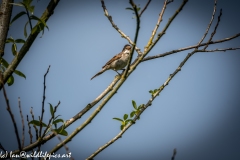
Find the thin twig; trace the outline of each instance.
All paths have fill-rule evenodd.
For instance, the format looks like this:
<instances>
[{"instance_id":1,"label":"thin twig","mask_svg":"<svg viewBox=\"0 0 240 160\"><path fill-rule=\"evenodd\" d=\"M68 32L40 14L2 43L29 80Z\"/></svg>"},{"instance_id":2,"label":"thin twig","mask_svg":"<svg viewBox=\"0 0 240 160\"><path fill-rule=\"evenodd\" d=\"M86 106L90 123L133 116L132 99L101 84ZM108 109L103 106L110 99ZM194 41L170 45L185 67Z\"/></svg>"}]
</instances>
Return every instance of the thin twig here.
<instances>
[{"instance_id":1,"label":"thin twig","mask_svg":"<svg viewBox=\"0 0 240 160\"><path fill-rule=\"evenodd\" d=\"M173 2L175 0L168 0L167 4L169 4Z\"/></svg>"},{"instance_id":2,"label":"thin twig","mask_svg":"<svg viewBox=\"0 0 240 160\"><path fill-rule=\"evenodd\" d=\"M167 23L161 32L159 33L158 34L156 38L153 43L152 42L150 46L147 46L145 47L144 56L145 57L157 43L166 32L168 28L171 24L173 21L181 11L188 1L189 0L183 0L183 1L179 8L177 9L172 17L170 17Z\"/></svg>"},{"instance_id":3,"label":"thin twig","mask_svg":"<svg viewBox=\"0 0 240 160\"><path fill-rule=\"evenodd\" d=\"M177 153L176 147L173 151L173 154L171 160L174 160Z\"/></svg>"},{"instance_id":4,"label":"thin twig","mask_svg":"<svg viewBox=\"0 0 240 160\"><path fill-rule=\"evenodd\" d=\"M214 30L211 34L211 35L208 41L206 47L205 45L204 50L208 47L209 43L209 41L210 43L212 39L215 34L220 22L222 14L222 9L220 9L220 15L219 13L217 24L215 26Z\"/></svg>"},{"instance_id":5,"label":"thin twig","mask_svg":"<svg viewBox=\"0 0 240 160\"><path fill-rule=\"evenodd\" d=\"M26 118L27 117L28 128L29 130L28 131L30 138L30 143L31 145L33 141L32 140L33 136L31 132L31 127L29 123L29 119L27 114Z\"/></svg>"},{"instance_id":6,"label":"thin twig","mask_svg":"<svg viewBox=\"0 0 240 160\"><path fill-rule=\"evenodd\" d=\"M43 87L43 93L42 106L42 110L40 120L40 128L39 135L41 138L42 127L42 123L44 112L45 98L46 98L45 94L46 88L46 77L49 71L50 67L50 64L45 74L44 75L44 84L43 82L44 86L43 84L44 89Z\"/></svg>"},{"instance_id":7,"label":"thin twig","mask_svg":"<svg viewBox=\"0 0 240 160\"><path fill-rule=\"evenodd\" d=\"M42 134L42 128L43 128L42 124L44 112L45 111L44 108L45 104L45 100L46 96L45 97L46 85L46 77L49 71L50 67L50 64L45 74L44 75L44 79L43 88L44 86L43 90L43 94L42 107L41 115L39 119L40 119L39 122L40 120L40 124L39 129L40 127L39 132L39 136L42 140L42 136L45 136L43 135ZM40 151L41 145L38 145L38 151ZM40 160L40 157L39 158Z\"/></svg>"},{"instance_id":8,"label":"thin twig","mask_svg":"<svg viewBox=\"0 0 240 160\"><path fill-rule=\"evenodd\" d=\"M3 147L1 143L0 144L0 149L4 151L5 152L7 152L5 148Z\"/></svg>"},{"instance_id":9,"label":"thin twig","mask_svg":"<svg viewBox=\"0 0 240 160\"><path fill-rule=\"evenodd\" d=\"M151 1L152 0L148 0L147 4L145 6L142 10L139 15L140 18L143 13L147 8Z\"/></svg>"},{"instance_id":10,"label":"thin twig","mask_svg":"<svg viewBox=\"0 0 240 160\"><path fill-rule=\"evenodd\" d=\"M71 153L67 145L65 144L63 142L60 136L53 130L52 131L57 138L58 138L61 143L63 143L64 148L65 148L66 151L68 155L68 158L72 159L70 160L74 160L74 159L71 155Z\"/></svg>"},{"instance_id":11,"label":"thin twig","mask_svg":"<svg viewBox=\"0 0 240 160\"><path fill-rule=\"evenodd\" d=\"M168 0L165 0L164 3L162 10L159 15L159 17L156 25L153 31L152 30L152 34L148 42L147 46L145 46L145 52L147 48L152 45L152 43L154 36L155 36L158 29L162 20L163 15L166 9L167 4Z\"/></svg>"},{"instance_id":12,"label":"thin twig","mask_svg":"<svg viewBox=\"0 0 240 160\"><path fill-rule=\"evenodd\" d=\"M21 108L21 104L20 97L18 97L18 102L19 106L20 114L22 121L22 144L21 148L25 147L24 146L24 144L25 134L24 136L25 131L24 120Z\"/></svg>"},{"instance_id":13,"label":"thin twig","mask_svg":"<svg viewBox=\"0 0 240 160\"><path fill-rule=\"evenodd\" d=\"M202 43L208 33L209 30L214 19L215 13L216 12L217 0L215 0L214 7L211 19L206 30L206 31L200 41L198 42L198 46ZM212 40L208 41L207 45L205 46L208 46L208 43ZM198 49L198 47L195 48Z\"/></svg>"},{"instance_id":14,"label":"thin twig","mask_svg":"<svg viewBox=\"0 0 240 160\"><path fill-rule=\"evenodd\" d=\"M210 52L223 51L224 52L228 50L236 50L240 49L240 47L235 47L237 48L231 48L219 49L209 50L201 49L203 50L198 50L198 52Z\"/></svg>"},{"instance_id":15,"label":"thin twig","mask_svg":"<svg viewBox=\"0 0 240 160\"><path fill-rule=\"evenodd\" d=\"M130 38L128 37L130 36L128 36L121 31L113 21L111 16L109 15L105 5L104 0L101 0L102 7L106 17L107 17L111 24L112 24L113 28L114 28L120 33L121 37L125 38L131 45L134 45L134 41L133 43ZM142 55L142 53L138 47L136 46L135 45L135 49L139 55Z\"/></svg>"},{"instance_id":16,"label":"thin twig","mask_svg":"<svg viewBox=\"0 0 240 160\"><path fill-rule=\"evenodd\" d=\"M27 8L25 8L25 9L27 13L28 19L30 26L31 32L32 30L32 23L30 17L29 12Z\"/></svg>"},{"instance_id":17,"label":"thin twig","mask_svg":"<svg viewBox=\"0 0 240 160\"><path fill-rule=\"evenodd\" d=\"M136 28L134 40L133 47L134 48L136 47L138 37L140 26L140 17L139 17L136 4L132 1L134 0L130 0L129 2L132 6L132 7L134 10L136 17ZM134 49L133 49L132 49L130 54L128 63L125 71L124 72L123 77L126 78L127 76L127 74L129 70L132 59L133 53L134 53Z\"/></svg>"},{"instance_id":18,"label":"thin twig","mask_svg":"<svg viewBox=\"0 0 240 160\"><path fill-rule=\"evenodd\" d=\"M36 140L38 140L39 135L38 134L38 130L36 126L37 125L33 125L33 126L35 130L36 136ZM34 120L34 116L33 109L31 106L30 113L32 117L32 120Z\"/></svg>"},{"instance_id":19,"label":"thin twig","mask_svg":"<svg viewBox=\"0 0 240 160\"><path fill-rule=\"evenodd\" d=\"M187 50L195 48L198 46L200 46L198 47L204 46L208 44L206 43L202 43L199 45L197 44L195 45L182 48L173 50L171 51L160 54L159 54L152 56L145 57L142 61L142 62L158 58L163 57L176 53ZM240 36L240 33L239 33L235 35L230 37L214 41L212 41L208 43L209 45L211 44L215 44L220 43L234 39Z\"/></svg>"},{"instance_id":20,"label":"thin twig","mask_svg":"<svg viewBox=\"0 0 240 160\"><path fill-rule=\"evenodd\" d=\"M18 147L20 151L22 150L21 145L19 134L17 127L17 126L13 113L12 113L8 97L7 98L7 94L4 86L3 76L1 70L0 72L0 82L2 85L4 95L7 107L8 108L6 108L9 113L14 127L15 133L17 139Z\"/></svg>"}]
</instances>

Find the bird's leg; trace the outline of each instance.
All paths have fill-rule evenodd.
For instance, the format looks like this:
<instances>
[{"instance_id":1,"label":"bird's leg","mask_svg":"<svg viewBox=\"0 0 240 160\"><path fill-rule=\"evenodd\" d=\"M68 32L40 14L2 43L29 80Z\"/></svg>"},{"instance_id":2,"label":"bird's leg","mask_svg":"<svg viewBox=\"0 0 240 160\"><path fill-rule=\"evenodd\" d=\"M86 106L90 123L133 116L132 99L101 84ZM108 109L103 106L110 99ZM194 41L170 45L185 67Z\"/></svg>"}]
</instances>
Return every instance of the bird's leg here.
<instances>
[{"instance_id":1,"label":"bird's leg","mask_svg":"<svg viewBox=\"0 0 240 160\"><path fill-rule=\"evenodd\" d=\"M115 70L113 71L117 72L119 76L122 74L119 73Z\"/></svg>"}]
</instances>

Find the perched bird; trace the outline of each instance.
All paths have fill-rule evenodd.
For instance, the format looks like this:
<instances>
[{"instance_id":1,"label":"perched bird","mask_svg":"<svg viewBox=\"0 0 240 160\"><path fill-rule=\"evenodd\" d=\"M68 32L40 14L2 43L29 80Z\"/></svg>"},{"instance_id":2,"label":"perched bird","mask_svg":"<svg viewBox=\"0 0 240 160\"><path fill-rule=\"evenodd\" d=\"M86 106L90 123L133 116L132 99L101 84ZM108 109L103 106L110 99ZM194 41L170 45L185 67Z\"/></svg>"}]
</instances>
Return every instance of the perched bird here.
<instances>
[{"instance_id":1,"label":"perched bird","mask_svg":"<svg viewBox=\"0 0 240 160\"><path fill-rule=\"evenodd\" d=\"M102 70L92 77L91 80L97 76L110 69L114 70L115 71L120 75L117 71L117 70L121 70L126 66L128 62L131 49L131 46L128 44L126 44L123 49L120 53L116 55L105 64L102 68Z\"/></svg>"}]
</instances>

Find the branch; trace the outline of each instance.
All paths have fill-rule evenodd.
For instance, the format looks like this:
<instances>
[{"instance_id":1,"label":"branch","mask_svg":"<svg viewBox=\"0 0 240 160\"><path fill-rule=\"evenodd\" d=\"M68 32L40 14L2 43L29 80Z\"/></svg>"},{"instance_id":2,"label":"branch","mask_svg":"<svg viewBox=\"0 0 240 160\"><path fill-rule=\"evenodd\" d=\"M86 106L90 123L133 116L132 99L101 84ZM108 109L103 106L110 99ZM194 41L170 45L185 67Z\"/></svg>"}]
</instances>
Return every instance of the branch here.
<instances>
[{"instance_id":1,"label":"branch","mask_svg":"<svg viewBox=\"0 0 240 160\"><path fill-rule=\"evenodd\" d=\"M163 57L176 53L187 50L195 48L198 46L201 47L199 46L203 46L207 45L207 43L201 43L200 45L196 44L197 45L187 47L174 50L160 54L159 54L153 56L149 56L143 59L142 62L158 58ZM235 35L230 37L214 41L209 42L208 44L212 44L220 43L234 39L240 36L240 33L239 33Z\"/></svg>"},{"instance_id":2,"label":"branch","mask_svg":"<svg viewBox=\"0 0 240 160\"><path fill-rule=\"evenodd\" d=\"M229 48L221 49L207 50L204 49L200 50L196 50L199 52L210 52L223 51L224 52L228 50L236 50L240 49L240 47L235 47L237 48Z\"/></svg>"},{"instance_id":3,"label":"branch","mask_svg":"<svg viewBox=\"0 0 240 160\"><path fill-rule=\"evenodd\" d=\"M18 147L20 151L22 150L21 145L20 139L18 131L16 122L13 114L11 110L10 104L9 103L9 99L8 99L6 91L4 85L3 81L3 77L1 71L0 72L0 83L1 83L3 87L3 91L7 107L8 108L6 108L9 113L14 127L15 133L17 139Z\"/></svg>"},{"instance_id":4,"label":"branch","mask_svg":"<svg viewBox=\"0 0 240 160\"><path fill-rule=\"evenodd\" d=\"M207 28L205 33L201 39L198 43L198 47L199 46L205 38L208 33L209 30L214 19L215 14L216 10L217 0L215 0L214 7L211 20L210 21ZM199 48L197 47L196 47L197 50ZM207 43L208 44L211 40Z\"/></svg>"},{"instance_id":5,"label":"branch","mask_svg":"<svg viewBox=\"0 0 240 160\"><path fill-rule=\"evenodd\" d=\"M0 58L4 56L4 51L6 39L8 33L10 21L11 16L12 12L12 5L8 4L14 2L14 0L2 0L0 8L0 36L1 34L0 39Z\"/></svg>"},{"instance_id":6,"label":"branch","mask_svg":"<svg viewBox=\"0 0 240 160\"><path fill-rule=\"evenodd\" d=\"M144 54L144 58L146 56L155 45L166 32L168 28L176 17L181 11L188 1L189 0L183 0L183 1L180 7L176 10L174 15L170 18L169 19L168 23L167 23L162 31L163 32L160 32L157 36L157 37L153 43L149 46L145 46L148 48L145 48Z\"/></svg>"},{"instance_id":7,"label":"branch","mask_svg":"<svg viewBox=\"0 0 240 160\"><path fill-rule=\"evenodd\" d=\"M6 83L8 79L12 74L19 64L28 51L35 40L39 33L40 32L35 32L32 34L30 34L23 46L21 48L19 52L14 58L7 68L6 69L3 75L3 82ZM60 0L51 0L48 5L46 9L41 17L42 20L46 22L48 22L47 21L53 13L54 10ZM38 25L38 24L36 24L34 28L39 26ZM2 86L0 83L0 91L2 87Z\"/></svg>"},{"instance_id":8,"label":"branch","mask_svg":"<svg viewBox=\"0 0 240 160\"><path fill-rule=\"evenodd\" d=\"M135 48L137 43L138 36L140 27L140 19L138 13L136 4L132 1L134 0L130 0L129 2L132 6L132 7L134 10L136 17L136 28L134 41L133 48ZM130 54L128 63L125 71L123 75L123 76L125 79L129 70L132 59L133 53L134 53L134 49L132 49Z\"/></svg>"},{"instance_id":9,"label":"branch","mask_svg":"<svg viewBox=\"0 0 240 160\"><path fill-rule=\"evenodd\" d=\"M45 97L46 83L46 77L49 71L50 67L50 64L44 76L44 81L43 85L44 83L43 93L42 108L40 122L40 128L39 135L41 138L42 127L42 123L44 111L45 100L46 96Z\"/></svg>"},{"instance_id":10,"label":"branch","mask_svg":"<svg viewBox=\"0 0 240 160\"><path fill-rule=\"evenodd\" d=\"M145 46L145 50L151 45L154 37L160 25L160 23L162 20L163 15L166 9L166 7L168 0L165 0L162 10L159 15L159 17L156 25L148 42L147 46Z\"/></svg>"},{"instance_id":11,"label":"branch","mask_svg":"<svg viewBox=\"0 0 240 160\"><path fill-rule=\"evenodd\" d=\"M173 151L173 154L171 160L174 160L177 153L176 147Z\"/></svg>"},{"instance_id":12,"label":"branch","mask_svg":"<svg viewBox=\"0 0 240 160\"><path fill-rule=\"evenodd\" d=\"M29 130L28 131L30 138L30 144L32 144L32 140L33 136L31 132L31 127L29 123L29 119L27 114L27 118L28 128Z\"/></svg>"},{"instance_id":13,"label":"branch","mask_svg":"<svg viewBox=\"0 0 240 160\"><path fill-rule=\"evenodd\" d=\"M209 41L210 43L212 39L215 34L221 19L222 13L222 9L220 9L220 13L218 17L218 20L213 32L212 33L208 41L206 47L205 45L204 50L208 47L209 43ZM217 1L218 0L216 0L216 1Z\"/></svg>"},{"instance_id":14,"label":"branch","mask_svg":"<svg viewBox=\"0 0 240 160\"><path fill-rule=\"evenodd\" d=\"M24 146L24 140L25 138L24 133L25 131L24 120L21 108L21 104L20 97L18 97L18 102L19 106L20 114L22 121L22 143L21 148L25 147Z\"/></svg>"},{"instance_id":15,"label":"branch","mask_svg":"<svg viewBox=\"0 0 240 160\"><path fill-rule=\"evenodd\" d=\"M114 28L120 33L121 37L125 38L131 45L134 45L134 44L129 37L130 36L128 36L121 31L113 21L111 16L109 15L105 5L104 0L101 0L103 10L105 14L105 15L108 19L112 25L113 27ZM142 55L142 53L138 47L136 45L135 48L135 49L139 55Z\"/></svg>"},{"instance_id":16,"label":"branch","mask_svg":"<svg viewBox=\"0 0 240 160\"><path fill-rule=\"evenodd\" d=\"M152 0L148 0L147 4L145 6L142 10L139 15L140 18L143 13L147 8L151 1Z\"/></svg>"}]
</instances>

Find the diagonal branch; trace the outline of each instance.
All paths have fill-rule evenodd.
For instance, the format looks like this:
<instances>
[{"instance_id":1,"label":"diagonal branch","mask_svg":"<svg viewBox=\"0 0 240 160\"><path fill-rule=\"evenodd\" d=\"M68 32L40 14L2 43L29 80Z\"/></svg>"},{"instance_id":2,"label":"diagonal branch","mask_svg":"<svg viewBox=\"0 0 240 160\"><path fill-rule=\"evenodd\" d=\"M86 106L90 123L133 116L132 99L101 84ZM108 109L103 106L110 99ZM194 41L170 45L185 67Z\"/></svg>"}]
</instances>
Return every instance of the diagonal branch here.
<instances>
[{"instance_id":1,"label":"diagonal branch","mask_svg":"<svg viewBox=\"0 0 240 160\"><path fill-rule=\"evenodd\" d=\"M31 46L35 40L39 33L40 32L35 32L32 34L30 34L23 46L21 48L18 54L17 54L9 65L6 69L3 75L3 82L6 83L8 79L12 74L19 64L24 57L27 53ZM46 9L43 14L42 13L41 19L46 22L50 17L52 15L55 8L60 0L51 0L48 5ZM0 84L0 91L2 87L2 84ZM39 26L38 25L38 24L36 24L34 28Z\"/></svg>"},{"instance_id":2,"label":"diagonal branch","mask_svg":"<svg viewBox=\"0 0 240 160\"><path fill-rule=\"evenodd\" d=\"M147 8L151 1L152 0L148 0L147 4L145 6L142 10L139 15L140 18L143 13Z\"/></svg>"},{"instance_id":3,"label":"diagonal branch","mask_svg":"<svg viewBox=\"0 0 240 160\"><path fill-rule=\"evenodd\" d=\"M133 43L132 40L128 37L130 36L128 36L121 31L113 21L111 16L109 15L105 5L104 0L101 0L103 10L105 14L105 15L108 19L112 25L113 27L114 28L120 33L121 37L125 38L131 45L134 45L134 41ZM136 46L135 45L135 49L139 55L142 55L142 53L138 47Z\"/></svg>"},{"instance_id":4,"label":"diagonal branch","mask_svg":"<svg viewBox=\"0 0 240 160\"><path fill-rule=\"evenodd\" d=\"M150 46L152 45L152 43L154 36L155 36L158 29L160 25L160 23L162 20L163 15L166 9L167 4L168 0L165 0L162 10L159 15L159 17L156 25L148 42L147 46L145 46L145 50L146 49Z\"/></svg>"},{"instance_id":5,"label":"diagonal branch","mask_svg":"<svg viewBox=\"0 0 240 160\"><path fill-rule=\"evenodd\" d=\"M176 17L181 11L188 1L189 0L183 0L182 4L181 5L175 12L173 16L169 18L169 20L162 31L162 32L159 33L156 38L154 42L149 46L148 45L146 49L145 47L144 56L146 56L156 44L166 32L168 28Z\"/></svg>"},{"instance_id":6,"label":"diagonal branch","mask_svg":"<svg viewBox=\"0 0 240 160\"><path fill-rule=\"evenodd\" d=\"M6 108L9 113L14 127L15 133L17 139L18 147L20 151L22 150L21 141L20 143L20 138L17 126L13 113L12 113L8 97L7 98L7 94L4 86L2 73L0 70L0 83L2 84L3 88L3 92L5 99L7 107L8 108Z\"/></svg>"}]
</instances>

